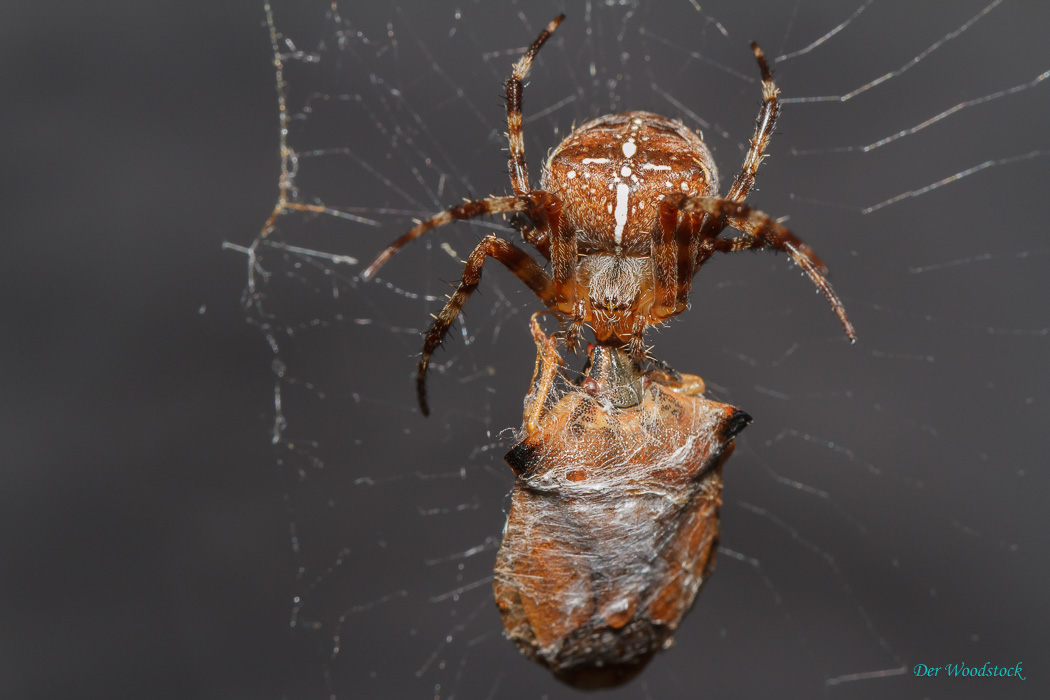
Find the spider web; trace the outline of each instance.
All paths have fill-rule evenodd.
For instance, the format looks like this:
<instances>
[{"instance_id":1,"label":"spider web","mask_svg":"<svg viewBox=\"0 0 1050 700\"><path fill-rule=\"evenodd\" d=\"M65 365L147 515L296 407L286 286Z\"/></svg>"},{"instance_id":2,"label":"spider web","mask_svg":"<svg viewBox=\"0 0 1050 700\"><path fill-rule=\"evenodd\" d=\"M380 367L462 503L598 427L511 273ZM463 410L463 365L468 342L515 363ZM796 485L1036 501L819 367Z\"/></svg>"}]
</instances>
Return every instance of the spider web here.
<instances>
[{"instance_id":1,"label":"spider web","mask_svg":"<svg viewBox=\"0 0 1050 700\"><path fill-rule=\"evenodd\" d=\"M526 148L534 182L545 154L578 122L607 112L644 109L674 117L703 132L727 181L741 162L761 93L748 42L757 39L771 58L786 106L750 204L785 221L826 260L861 340L850 348L825 303L786 258L765 254L725 256L706 265L693 284L692 308L652 337L656 354L680 370L703 375L713 398L742 407L755 417L727 466L719 565L668 650L611 697L750 696L790 688L803 697L1019 696L1037 682L912 676L914 664L1037 665L1048 551L1043 533L1047 407L1048 251L1036 193L1050 172L1044 121L1050 105L1050 62L1036 56L1047 12L1019 2L962 2L910 11L888 3L691 3L658 7L626 1L580 3L541 53L524 94ZM422 334L476 242L488 232L516 235L501 219L450 225L405 248L369 285L356 277L378 251L419 219L468 197L508 192L501 85L511 65L560 5L401 3L385 8L278 3L273 8L287 136L279 215L251 245L227 244L247 257L246 314L273 350L272 383L273 488L283 495L289 529L289 603L288 657L296 662L276 683L285 697L565 697L575 695L503 640L490 585L513 476L501 459L520 420L534 354L526 320L539 304L517 280L493 263L434 365L430 383L432 417L423 420L415 406L412 379Z\"/></svg>"}]
</instances>

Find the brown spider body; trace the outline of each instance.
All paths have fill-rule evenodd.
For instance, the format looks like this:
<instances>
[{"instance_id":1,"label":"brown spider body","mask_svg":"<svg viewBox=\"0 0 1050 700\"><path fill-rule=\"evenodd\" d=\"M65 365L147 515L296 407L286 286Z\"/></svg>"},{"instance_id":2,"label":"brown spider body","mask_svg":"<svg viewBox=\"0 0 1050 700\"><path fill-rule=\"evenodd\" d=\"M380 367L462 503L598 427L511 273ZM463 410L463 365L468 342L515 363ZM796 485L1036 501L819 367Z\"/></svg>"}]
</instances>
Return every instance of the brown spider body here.
<instances>
[{"instance_id":1,"label":"brown spider body","mask_svg":"<svg viewBox=\"0 0 1050 700\"><path fill-rule=\"evenodd\" d=\"M558 308L571 317L577 305L585 304L580 319L591 326L598 342L630 341L640 316L649 324L660 322L681 311L685 304L667 307L657 303L650 260L653 249L653 232L659 230L660 202L678 195L709 196L718 191L717 166L702 139L680 123L646 111L603 116L578 127L554 149L542 173L541 188L563 202L561 226L573 230L579 261L576 278L566 286ZM691 236L698 232L703 214L689 214L685 225Z\"/></svg>"},{"instance_id":2,"label":"brown spider body","mask_svg":"<svg viewBox=\"0 0 1050 700\"><path fill-rule=\"evenodd\" d=\"M778 222L743 203L752 188L779 113L778 92L760 47L751 45L761 72L763 102L748 153L726 196L719 196L717 169L703 140L680 123L645 111L604 116L580 126L556 147L543 171L540 190L531 188L525 156L521 108L524 81L538 52L565 16L561 15L549 23L514 67L506 85L510 180L515 194L468 201L424 220L387 247L361 275L365 282L402 247L435 227L487 214L514 214L521 235L550 264L550 273L523 249L493 234L485 237L468 257L460 284L427 333L417 372L417 391L422 412L428 414L424 381L430 359L480 281L484 261L491 257L508 267L550 310L569 320L567 343L574 350L580 343L584 324L591 326L599 343L613 347L630 343L630 354L638 361L646 355L644 336L647 326L660 323L687 309L691 279L711 255L767 247L788 253L826 296L851 341L856 338L842 304L824 276L826 268L810 248ZM733 238L718 238L728 226L743 233Z\"/></svg>"}]
</instances>

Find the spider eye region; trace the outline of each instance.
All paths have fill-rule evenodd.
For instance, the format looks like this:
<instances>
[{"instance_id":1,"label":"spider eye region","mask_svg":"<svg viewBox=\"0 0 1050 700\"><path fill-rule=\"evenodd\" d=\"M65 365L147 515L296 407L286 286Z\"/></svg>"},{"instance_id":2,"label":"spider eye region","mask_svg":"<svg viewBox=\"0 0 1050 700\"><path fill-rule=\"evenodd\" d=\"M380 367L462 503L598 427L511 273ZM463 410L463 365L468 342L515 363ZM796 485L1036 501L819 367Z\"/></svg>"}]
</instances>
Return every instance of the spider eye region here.
<instances>
[{"instance_id":1,"label":"spider eye region","mask_svg":"<svg viewBox=\"0 0 1050 700\"><path fill-rule=\"evenodd\" d=\"M594 253L581 260L580 272L588 281L590 299L593 307L611 312L628 310L635 306L643 289L651 284L651 268L646 257L629 257L622 255Z\"/></svg>"},{"instance_id":2,"label":"spider eye region","mask_svg":"<svg viewBox=\"0 0 1050 700\"><path fill-rule=\"evenodd\" d=\"M678 122L645 111L603 116L580 126L556 147L544 169L542 187L565 202L565 215L578 233L578 242L586 252L622 250L628 255L647 255L661 200L670 195L706 196L717 192L718 180L714 161L702 138Z\"/></svg>"}]
</instances>

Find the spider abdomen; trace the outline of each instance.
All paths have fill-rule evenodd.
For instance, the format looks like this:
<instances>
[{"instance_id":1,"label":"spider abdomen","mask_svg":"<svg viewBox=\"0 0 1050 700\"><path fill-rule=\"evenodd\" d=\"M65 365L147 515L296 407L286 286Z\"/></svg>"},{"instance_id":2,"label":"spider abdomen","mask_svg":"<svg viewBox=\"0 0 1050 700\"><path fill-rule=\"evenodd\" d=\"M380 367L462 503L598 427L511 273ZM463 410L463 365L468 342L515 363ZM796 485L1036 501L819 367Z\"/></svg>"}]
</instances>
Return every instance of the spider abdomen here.
<instances>
[{"instance_id":1,"label":"spider abdomen","mask_svg":"<svg viewBox=\"0 0 1050 700\"><path fill-rule=\"evenodd\" d=\"M564 204L563 217L575 232L580 253L621 250L628 255L649 255L652 233L656 229L659 203L668 195L708 196L718 192L718 177L715 163L703 140L679 122L649 112L629 112L601 117L579 126L555 148L543 171L542 188L559 198Z\"/></svg>"}]
</instances>

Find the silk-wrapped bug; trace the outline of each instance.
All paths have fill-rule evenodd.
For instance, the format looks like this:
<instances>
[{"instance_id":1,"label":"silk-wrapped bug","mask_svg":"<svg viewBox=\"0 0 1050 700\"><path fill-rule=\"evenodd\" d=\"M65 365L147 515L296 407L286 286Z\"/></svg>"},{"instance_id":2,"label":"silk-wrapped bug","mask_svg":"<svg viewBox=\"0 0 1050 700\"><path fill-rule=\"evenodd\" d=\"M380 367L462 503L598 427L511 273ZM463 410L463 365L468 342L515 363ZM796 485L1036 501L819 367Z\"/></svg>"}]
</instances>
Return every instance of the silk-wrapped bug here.
<instances>
[{"instance_id":1,"label":"silk-wrapped bug","mask_svg":"<svg viewBox=\"0 0 1050 700\"><path fill-rule=\"evenodd\" d=\"M658 369L644 372L623 348L592 346L582 379L574 384L565 381L556 338L545 336L534 316L531 328L538 350L531 390L526 399L522 436L504 458L516 473L510 510L496 564L494 590L506 633L525 655L549 667L560 679L577 686L596 687L621 684L640 670L655 652L670 645L675 631L713 567L719 531L723 463L733 449L733 439L752 419L740 409L703 398L704 384L699 377Z\"/></svg>"}]
</instances>

